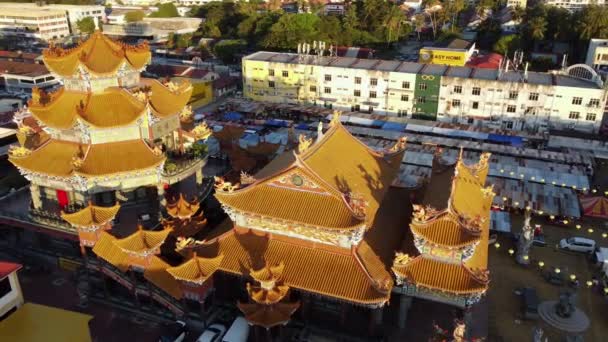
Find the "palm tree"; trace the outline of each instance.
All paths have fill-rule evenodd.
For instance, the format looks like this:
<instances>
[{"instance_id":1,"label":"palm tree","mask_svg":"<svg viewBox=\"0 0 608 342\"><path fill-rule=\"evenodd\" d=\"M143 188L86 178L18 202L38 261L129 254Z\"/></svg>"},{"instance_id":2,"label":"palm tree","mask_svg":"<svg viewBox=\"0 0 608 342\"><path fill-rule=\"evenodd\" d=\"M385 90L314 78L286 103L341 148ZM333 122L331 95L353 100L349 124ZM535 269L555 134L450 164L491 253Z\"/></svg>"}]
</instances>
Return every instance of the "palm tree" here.
<instances>
[{"instance_id":1,"label":"palm tree","mask_svg":"<svg viewBox=\"0 0 608 342\"><path fill-rule=\"evenodd\" d=\"M538 41L543 39L545 35L546 27L547 26L546 19L543 17L534 17L529 20L527 24L528 33L532 39Z\"/></svg>"},{"instance_id":2,"label":"palm tree","mask_svg":"<svg viewBox=\"0 0 608 342\"><path fill-rule=\"evenodd\" d=\"M397 41L400 35L401 25L405 18L403 13L399 6L392 4L390 8L383 21L383 23L387 31L387 45L391 43L394 39L392 34L396 32L396 39Z\"/></svg>"}]
</instances>

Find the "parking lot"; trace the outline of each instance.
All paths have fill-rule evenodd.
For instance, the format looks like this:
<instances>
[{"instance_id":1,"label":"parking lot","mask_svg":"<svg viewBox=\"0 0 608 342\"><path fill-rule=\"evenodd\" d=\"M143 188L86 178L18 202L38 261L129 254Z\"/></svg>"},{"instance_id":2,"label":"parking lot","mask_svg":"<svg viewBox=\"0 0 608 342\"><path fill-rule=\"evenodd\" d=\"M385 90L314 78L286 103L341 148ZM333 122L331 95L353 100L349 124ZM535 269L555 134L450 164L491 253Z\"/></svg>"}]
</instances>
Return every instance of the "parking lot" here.
<instances>
[{"instance_id":1,"label":"parking lot","mask_svg":"<svg viewBox=\"0 0 608 342\"><path fill-rule=\"evenodd\" d=\"M543 222L535 222L533 217L532 224L541 223L546 236L547 247L533 246L530 253L530 265L526 267L516 264L515 257L509 254L509 249L516 250L516 246L507 235L499 236L500 248L490 245L490 265L492 282L488 294L490 303L489 320L489 341L531 341L534 327L541 326L550 341L562 341L564 336L546 325L540 320L534 321L524 320L521 308L521 299L514 293L517 288L532 287L536 289L540 302L548 300L557 300L560 288L568 287L569 277L573 273L580 282L577 292L577 306L589 316L591 326L584 336L586 341L603 341L608 334L608 325L604 323L608 313L607 297L603 295L602 287L587 287L586 283L597 272L597 268L592 264L588 255L560 250L555 247L562 238L577 236L595 239L599 246L606 247L608 239L602 237L602 232L597 227L591 234L587 230L590 225L581 224L581 229L552 226ZM553 267L558 267L566 284L561 287L550 283L542 277L544 272L555 272ZM522 218L514 216L512 226L515 233L521 232ZM539 260L544 263L543 267L539 267Z\"/></svg>"}]
</instances>

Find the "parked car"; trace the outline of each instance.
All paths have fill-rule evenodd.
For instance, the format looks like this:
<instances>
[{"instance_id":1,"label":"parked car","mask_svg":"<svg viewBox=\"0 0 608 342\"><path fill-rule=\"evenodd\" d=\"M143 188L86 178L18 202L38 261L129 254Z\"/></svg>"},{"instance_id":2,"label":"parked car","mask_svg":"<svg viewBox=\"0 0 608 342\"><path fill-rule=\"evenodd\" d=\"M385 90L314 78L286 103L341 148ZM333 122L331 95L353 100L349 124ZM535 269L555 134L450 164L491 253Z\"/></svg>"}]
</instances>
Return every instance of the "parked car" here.
<instances>
[{"instance_id":1,"label":"parked car","mask_svg":"<svg viewBox=\"0 0 608 342\"><path fill-rule=\"evenodd\" d=\"M249 325L245 318L239 315L234 321L224 336L221 342L247 342L249 334Z\"/></svg>"},{"instance_id":2,"label":"parked car","mask_svg":"<svg viewBox=\"0 0 608 342\"><path fill-rule=\"evenodd\" d=\"M220 324L212 324L202 333L196 341L197 342L222 342L222 337L225 335L226 331L226 327Z\"/></svg>"},{"instance_id":3,"label":"parked car","mask_svg":"<svg viewBox=\"0 0 608 342\"><path fill-rule=\"evenodd\" d=\"M573 237L569 238L560 240L559 247L562 249L572 251L587 253L591 253L595 251L596 246L596 242L590 239L579 237Z\"/></svg>"},{"instance_id":4,"label":"parked car","mask_svg":"<svg viewBox=\"0 0 608 342\"><path fill-rule=\"evenodd\" d=\"M186 323L178 320L173 324L168 327L167 332L160 336L159 342L180 342L184 341L187 333L186 328Z\"/></svg>"},{"instance_id":5,"label":"parked car","mask_svg":"<svg viewBox=\"0 0 608 342\"><path fill-rule=\"evenodd\" d=\"M533 242L532 242L534 246L544 247L547 245L544 235L538 235L534 236ZM521 235L522 234L518 233L514 235L514 242L518 242Z\"/></svg>"},{"instance_id":6,"label":"parked car","mask_svg":"<svg viewBox=\"0 0 608 342\"><path fill-rule=\"evenodd\" d=\"M535 288L526 287L522 289L521 298L522 296L522 307L521 307L523 315L525 319L531 319L535 320L538 319L538 311L539 299L537 294Z\"/></svg>"}]
</instances>

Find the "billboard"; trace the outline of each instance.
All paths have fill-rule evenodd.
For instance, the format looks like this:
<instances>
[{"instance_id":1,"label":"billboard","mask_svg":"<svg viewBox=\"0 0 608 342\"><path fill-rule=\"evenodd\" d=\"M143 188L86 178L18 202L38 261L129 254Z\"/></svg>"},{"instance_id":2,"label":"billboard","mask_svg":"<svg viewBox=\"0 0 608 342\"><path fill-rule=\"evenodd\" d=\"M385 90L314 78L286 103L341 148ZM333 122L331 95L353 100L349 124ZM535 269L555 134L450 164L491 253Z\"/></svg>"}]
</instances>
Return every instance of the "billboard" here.
<instances>
[{"instance_id":1,"label":"billboard","mask_svg":"<svg viewBox=\"0 0 608 342\"><path fill-rule=\"evenodd\" d=\"M438 64L454 66L464 66L467 61L467 50L454 50L438 49L424 48L420 50L419 61L421 63L434 64Z\"/></svg>"}]
</instances>

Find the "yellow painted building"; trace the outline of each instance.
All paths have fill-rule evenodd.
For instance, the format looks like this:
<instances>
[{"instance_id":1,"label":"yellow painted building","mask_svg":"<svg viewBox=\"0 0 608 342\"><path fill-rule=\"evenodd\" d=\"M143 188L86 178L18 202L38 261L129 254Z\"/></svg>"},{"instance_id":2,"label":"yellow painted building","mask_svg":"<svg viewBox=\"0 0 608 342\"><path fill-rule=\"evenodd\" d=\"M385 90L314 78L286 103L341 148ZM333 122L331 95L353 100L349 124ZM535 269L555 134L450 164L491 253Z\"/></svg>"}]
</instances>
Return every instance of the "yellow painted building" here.
<instances>
[{"instance_id":1,"label":"yellow painted building","mask_svg":"<svg viewBox=\"0 0 608 342\"><path fill-rule=\"evenodd\" d=\"M463 50L454 50L439 48L424 48L420 50L419 63L438 64L456 66L465 66L467 59L467 51Z\"/></svg>"}]
</instances>

